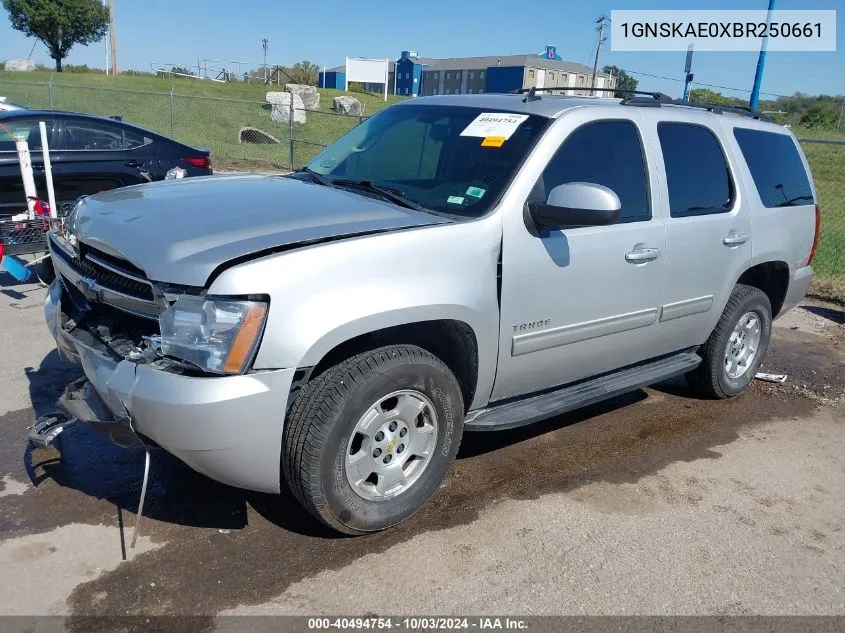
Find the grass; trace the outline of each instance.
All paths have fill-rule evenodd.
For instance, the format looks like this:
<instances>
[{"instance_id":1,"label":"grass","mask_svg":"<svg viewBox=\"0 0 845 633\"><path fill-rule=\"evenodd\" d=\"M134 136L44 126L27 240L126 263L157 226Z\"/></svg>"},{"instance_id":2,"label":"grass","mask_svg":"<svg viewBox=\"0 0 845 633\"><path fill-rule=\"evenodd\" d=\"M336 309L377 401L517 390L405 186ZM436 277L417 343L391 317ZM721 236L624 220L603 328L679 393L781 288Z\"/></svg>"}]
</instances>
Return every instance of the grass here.
<instances>
[{"instance_id":1,"label":"grass","mask_svg":"<svg viewBox=\"0 0 845 633\"><path fill-rule=\"evenodd\" d=\"M817 201L822 211L821 220L822 227L820 240L813 266L821 283L815 286L815 290L829 299L845 301L845 145L832 145L804 142L802 146L810 164L817 191ZM800 136L806 138L811 136L801 132ZM819 138L818 134L812 134L812 138ZM827 134L828 138L832 140L832 134Z\"/></svg>"},{"instance_id":2,"label":"grass","mask_svg":"<svg viewBox=\"0 0 845 633\"><path fill-rule=\"evenodd\" d=\"M271 122L265 101L266 91L281 89L256 84L232 83L138 76L36 72L14 73L0 71L0 95L28 107L78 111L108 116L121 115L126 120L192 145L211 149L215 168L219 170L277 170L289 168L291 162L288 125ZM845 301L845 145L802 143L812 169L822 213L822 234L814 266L821 281L815 288L829 298ZM321 111L307 111L307 123L295 125L293 167L301 166L327 144L331 143L358 123L359 118L339 116L328 111L335 95L350 94L362 101L365 114L370 114L402 98L389 95L387 103L377 95L321 89ZM238 144L238 131L245 126L258 127L281 141L278 145ZM795 128L793 132L797 137L845 141L845 133ZM52 90L47 86L52 77Z\"/></svg>"},{"instance_id":3,"label":"grass","mask_svg":"<svg viewBox=\"0 0 845 633\"><path fill-rule=\"evenodd\" d=\"M289 125L271 121L265 98L267 91L285 89L277 86L135 76L108 76L100 74L32 72L16 73L0 71L0 95L25 107L76 111L107 116L120 115L126 121L166 135L193 146L210 148L216 169L280 170L290 167ZM402 98L389 95L386 103L379 95L319 89L321 96L320 111L308 111L306 124L297 124L294 134L294 166L300 166L318 152L322 146L331 143L359 122L359 117L338 116L330 111L333 97L341 95L353 96L362 102L366 116ZM238 130L247 126L261 129L279 140L279 145L242 144L238 142Z\"/></svg>"}]
</instances>

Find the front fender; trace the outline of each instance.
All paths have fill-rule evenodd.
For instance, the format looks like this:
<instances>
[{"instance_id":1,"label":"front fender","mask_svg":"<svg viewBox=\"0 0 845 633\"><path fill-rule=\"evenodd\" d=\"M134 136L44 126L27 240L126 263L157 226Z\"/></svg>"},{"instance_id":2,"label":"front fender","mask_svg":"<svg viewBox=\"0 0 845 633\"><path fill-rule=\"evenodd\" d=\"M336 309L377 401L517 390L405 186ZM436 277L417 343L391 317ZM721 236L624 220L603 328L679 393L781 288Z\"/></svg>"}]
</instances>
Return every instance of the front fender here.
<instances>
[{"instance_id":1,"label":"front fender","mask_svg":"<svg viewBox=\"0 0 845 633\"><path fill-rule=\"evenodd\" d=\"M326 243L267 256L226 269L213 281L208 293L224 295L264 294L271 297L266 329L254 364L256 370L315 366L334 347L363 334L415 322L447 319L465 322L474 332L478 348L478 378L472 408L485 404L492 388L498 347L499 310L497 292L497 270L501 237L501 221L495 215L479 220L405 230Z\"/></svg>"}]
</instances>

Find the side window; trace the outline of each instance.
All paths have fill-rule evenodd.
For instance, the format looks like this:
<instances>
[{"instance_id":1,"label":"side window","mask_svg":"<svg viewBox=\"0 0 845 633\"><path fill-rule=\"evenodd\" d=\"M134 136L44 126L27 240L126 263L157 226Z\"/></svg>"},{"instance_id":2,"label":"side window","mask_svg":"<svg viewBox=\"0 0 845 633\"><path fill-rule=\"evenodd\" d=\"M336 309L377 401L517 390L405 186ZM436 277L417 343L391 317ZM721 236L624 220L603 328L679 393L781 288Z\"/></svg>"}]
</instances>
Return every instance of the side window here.
<instances>
[{"instance_id":1,"label":"side window","mask_svg":"<svg viewBox=\"0 0 845 633\"><path fill-rule=\"evenodd\" d=\"M645 162L641 141L637 128L630 121L600 121L586 124L573 131L566 139L548 165L532 191L531 200L546 202L549 192L557 185L573 182L586 182L606 186L616 193L621 203L620 222L646 221L651 218Z\"/></svg>"},{"instance_id":2,"label":"side window","mask_svg":"<svg viewBox=\"0 0 845 633\"><path fill-rule=\"evenodd\" d=\"M720 145L713 133L705 127L692 124L663 122L658 124L658 135L663 155L667 179L671 217L684 217L729 212L734 203L734 189L728 166Z\"/></svg>"},{"instance_id":3,"label":"side window","mask_svg":"<svg viewBox=\"0 0 845 633\"><path fill-rule=\"evenodd\" d=\"M65 150L129 150L142 146L151 141L141 135L121 127L98 122L80 121L66 121L64 126L65 132Z\"/></svg>"},{"instance_id":4,"label":"side window","mask_svg":"<svg viewBox=\"0 0 845 633\"><path fill-rule=\"evenodd\" d=\"M803 163L792 138L788 135L743 128L734 128L734 135L749 169L763 204L766 208L808 205L815 204L810 183Z\"/></svg>"},{"instance_id":5,"label":"side window","mask_svg":"<svg viewBox=\"0 0 845 633\"><path fill-rule=\"evenodd\" d=\"M37 150L41 150L42 146L38 120L19 120L7 122L4 126L5 129L0 128L0 151L16 152L15 139L21 136L27 140L30 151ZM47 119L46 124L49 135L53 127L53 122ZM48 144L52 147L48 139ZM36 158L40 159L40 155Z\"/></svg>"}]
</instances>

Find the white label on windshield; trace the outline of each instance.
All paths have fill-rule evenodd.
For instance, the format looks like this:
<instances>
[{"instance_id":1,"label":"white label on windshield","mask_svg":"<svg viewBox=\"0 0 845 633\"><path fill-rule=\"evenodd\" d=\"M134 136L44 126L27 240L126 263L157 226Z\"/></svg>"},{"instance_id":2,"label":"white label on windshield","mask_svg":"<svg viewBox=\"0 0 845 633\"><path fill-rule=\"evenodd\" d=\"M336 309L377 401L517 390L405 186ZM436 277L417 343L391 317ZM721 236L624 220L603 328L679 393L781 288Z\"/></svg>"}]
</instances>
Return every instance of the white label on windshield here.
<instances>
[{"instance_id":1,"label":"white label on windshield","mask_svg":"<svg viewBox=\"0 0 845 633\"><path fill-rule=\"evenodd\" d=\"M479 137L482 138L492 137L501 138L505 140L509 139L516 130L528 117L528 115L522 114L500 113L481 113L461 132L461 136Z\"/></svg>"}]
</instances>

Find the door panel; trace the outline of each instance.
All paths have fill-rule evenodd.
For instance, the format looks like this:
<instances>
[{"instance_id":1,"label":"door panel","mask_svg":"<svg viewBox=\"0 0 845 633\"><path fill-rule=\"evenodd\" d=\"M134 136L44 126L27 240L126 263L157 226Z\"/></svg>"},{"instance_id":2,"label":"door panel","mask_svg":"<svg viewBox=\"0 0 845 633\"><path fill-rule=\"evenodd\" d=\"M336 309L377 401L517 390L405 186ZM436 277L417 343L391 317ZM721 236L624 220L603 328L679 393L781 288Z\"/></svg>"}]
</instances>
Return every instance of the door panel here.
<instances>
[{"instance_id":1,"label":"door panel","mask_svg":"<svg viewBox=\"0 0 845 633\"><path fill-rule=\"evenodd\" d=\"M538 165L529 199L543 200L551 188L563 182L592 182L614 188L622 203L622 223L612 226L571 228L536 232L521 208L508 209L504 215L500 345L497 377L491 399L496 400L522 395L588 377L652 357L654 329L659 315L665 260L665 231L663 219L650 217L651 192L645 164L639 172L633 152L640 154L640 162L653 160L643 152L637 133L638 113L633 111L614 121L595 121L595 113L571 111L554 124L536 151L541 155L530 162ZM595 123L604 127L587 127Z\"/></svg>"},{"instance_id":2,"label":"door panel","mask_svg":"<svg viewBox=\"0 0 845 633\"><path fill-rule=\"evenodd\" d=\"M718 140L719 122L692 124L661 112L660 123L652 122L662 190L661 202L665 207L667 233L666 272L663 301L657 339L660 353L667 353L703 343L717 323L735 282L750 260L752 247L750 218L735 167L736 162L730 146ZM713 200L721 199L726 188L730 194L720 205ZM674 128L676 135L666 133L667 126Z\"/></svg>"},{"instance_id":3,"label":"door panel","mask_svg":"<svg viewBox=\"0 0 845 633\"><path fill-rule=\"evenodd\" d=\"M82 195L89 195L116 188L150 181L148 175L154 158L153 145L151 140L119 125L106 122L83 120L65 120L63 124L62 144L54 169L54 184L57 200L61 204L70 204Z\"/></svg>"}]
</instances>

